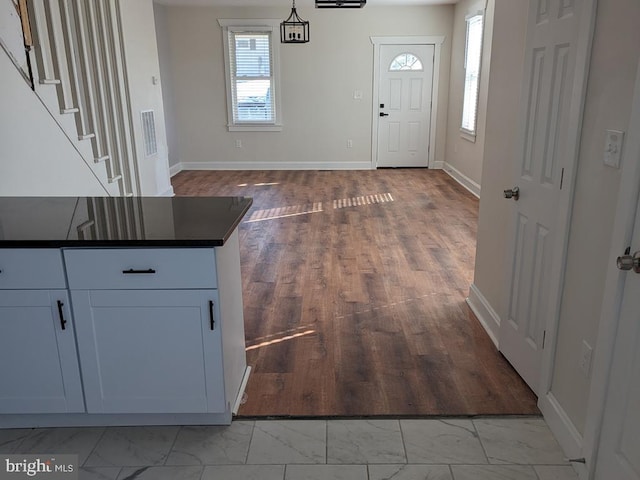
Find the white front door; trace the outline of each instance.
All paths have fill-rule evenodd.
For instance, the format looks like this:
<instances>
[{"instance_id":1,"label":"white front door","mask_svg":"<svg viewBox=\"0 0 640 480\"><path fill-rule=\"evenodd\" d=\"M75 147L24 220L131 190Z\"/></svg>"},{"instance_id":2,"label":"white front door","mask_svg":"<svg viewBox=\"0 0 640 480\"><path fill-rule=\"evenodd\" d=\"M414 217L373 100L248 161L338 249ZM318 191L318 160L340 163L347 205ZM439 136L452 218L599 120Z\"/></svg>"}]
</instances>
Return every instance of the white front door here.
<instances>
[{"instance_id":1,"label":"white front door","mask_svg":"<svg viewBox=\"0 0 640 480\"><path fill-rule=\"evenodd\" d=\"M516 154L514 186L519 187L519 200L513 202L512 261L508 287L510 292L507 318L500 325L499 348L534 392L538 393L541 375L542 351L547 321L555 317L555 307L551 299L551 288L560 289L560 270L552 271L553 262L561 263L562 255L558 255L557 241L566 235L566 224L559 220L558 213L565 168L575 164L572 151L579 139L579 128L571 128L581 122L581 114L576 102L582 100L574 95L577 50L585 39L578 35L581 10L584 0L530 0L520 122L520 134Z\"/></svg>"},{"instance_id":2,"label":"white front door","mask_svg":"<svg viewBox=\"0 0 640 480\"><path fill-rule=\"evenodd\" d=\"M435 49L434 45L380 45L379 76L378 158L377 167L428 167L431 123L431 113L433 82L433 70Z\"/></svg>"},{"instance_id":3,"label":"white front door","mask_svg":"<svg viewBox=\"0 0 640 480\"><path fill-rule=\"evenodd\" d=\"M618 322L611 369L609 373L609 385L606 400L596 466L596 479L640 480L640 268L638 273L629 270L626 275ZM640 258L640 202L638 202L635 220L635 227L630 252L639 252L635 254Z\"/></svg>"}]
</instances>

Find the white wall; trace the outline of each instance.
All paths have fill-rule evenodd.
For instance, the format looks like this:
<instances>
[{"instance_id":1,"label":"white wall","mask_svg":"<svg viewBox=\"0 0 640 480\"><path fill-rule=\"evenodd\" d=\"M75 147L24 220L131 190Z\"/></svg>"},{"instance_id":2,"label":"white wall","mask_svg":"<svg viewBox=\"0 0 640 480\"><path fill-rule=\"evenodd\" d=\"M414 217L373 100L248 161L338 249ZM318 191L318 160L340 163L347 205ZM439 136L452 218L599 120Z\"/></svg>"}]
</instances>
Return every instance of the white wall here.
<instances>
[{"instance_id":1,"label":"white wall","mask_svg":"<svg viewBox=\"0 0 640 480\"><path fill-rule=\"evenodd\" d=\"M580 154L575 191L575 203L571 226L565 285L562 301L556 362L551 390L581 434L585 424L590 379L579 369L583 340L597 348L597 336L611 237L620 181L620 170L602 165L606 129L627 130L629 125L633 90L640 53L640 3L636 0L599 0L596 26L586 103Z\"/></svg>"},{"instance_id":2,"label":"white wall","mask_svg":"<svg viewBox=\"0 0 640 480\"><path fill-rule=\"evenodd\" d=\"M154 7L155 22L157 39L160 73L164 108L167 139L167 146L168 158L170 167L178 164L179 160L177 130L175 123L176 116L173 95L172 75L171 74L169 33L168 32L167 7L156 3Z\"/></svg>"},{"instance_id":3,"label":"white wall","mask_svg":"<svg viewBox=\"0 0 640 480\"><path fill-rule=\"evenodd\" d=\"M602 165L605 129L627 130L630 118L630 106L638 61L640 57L640 30L636 27L640 21L640 4L635 0L598 0L597 20L593 48L575 190L575 202L571 221L566 274L559 324L558 340L551 392L579 433L584 432L590 380L581 373L579 362L583 339L597 349L597 335L612 227L619 187L620 171ZM508 231L511 220L509 204L500 197L502 189L511 186L516 137L526 19L526 3L509 0L496 0L492 58L482 183L484 192L480 204L477 257L474 286L497 314L498 319L506 318L509 288L507 282L506 259Z\"/></svg>"},{"instance_id":4,"label":"white wall","mask_svg":"<svg viewBox=\"0 0 640 480\"><path fill-rule=\"evenodd\" d=\"M140 180L141 196L169 195L173 193L170 182L162 89L160 83L160 72L153 6L152 0L120 0L123 35L125 46L125 59L131 103L133 126L136 148L138 172ZM156 133L158 144L158 154L149 157L145 157L141 117L141 111L150 110L155 111ZM153 77L157 78L157 84L153 83Z\"/></svg>"},{"instance_id":5,"label":"white wall","mask_svg":"<svg viewBox=\"0 0 640 480\"><path fill-rule=\"evenodd\" d=\"M282 100L284 127L282 132L228 133L222 39L222 33L217 21L221 18L269 18L283 20L289 13L289 8L228 8L168 7L167 12L173 92L175 106L179 159L191 166L221 165L259 168L270 164L304 167L328 166L338 168L345 166L369 168L371 160L373 48L369 36L394 35L444 35L440 81L442 91L439 100L441 108L437 124L436 161L444 161L453 5L436 7L411 7L395 8L381 7L347 10L319 10L312 8L298 8L299 14L310 22L310 43L298 45L277 45L281 53ZM355 89L364 92L361 100L353 99ZM236 140L241 140L244 148L236 148ZM348 139L353 140L353 148L347 149Z\"/></svg>"},{"instance_id":6,"label":"white wall","mask_svg":"<svg viewBox=\"0 0 640 480\"><path fill-rule=\"evenodd\" d=\"M500 325L493 321L506 318L507 302L507 259L509 231L508 227L512 217L511 205L502 198L502 191L512 184L514 176L512 163L515 156L523 68L526 27L528 12L528 3L510 0L495 0L495 7L490 75L488 82L488 90L483 167L481 181L483 192L480 203L475 273L473 290L477 289L497 315L497 319L485 318L496 334Z\"/></svg>"},{"instance_id":7,"label":"white wall","mask_svg":"<svg viewBox=\"0 0 640 480\"><path fill-rule=\"evenodd\" d=\"M106 191L36 96L4 51L0 48L0 132L0 196L107 196Z\"/></svg>"},{"instance_id":8,"label":"white wall","mask_svg":"<svg viewBox=\"0 0 640 480\"><path fill-rule=\"evenodd\" d=\"M488 96L492 49L495 1L491 0L461 0L455 7L452 47L449 103L446 148L446 159L445 170L463 183L476 194L480 194L482 176L486 129L487 101ZM464 95L464 70L466 39L466 17L485 10L483 49L478 104L476 133L475 142L461 135L460 129L461 125Z\"/></svg>"}]
</instances>

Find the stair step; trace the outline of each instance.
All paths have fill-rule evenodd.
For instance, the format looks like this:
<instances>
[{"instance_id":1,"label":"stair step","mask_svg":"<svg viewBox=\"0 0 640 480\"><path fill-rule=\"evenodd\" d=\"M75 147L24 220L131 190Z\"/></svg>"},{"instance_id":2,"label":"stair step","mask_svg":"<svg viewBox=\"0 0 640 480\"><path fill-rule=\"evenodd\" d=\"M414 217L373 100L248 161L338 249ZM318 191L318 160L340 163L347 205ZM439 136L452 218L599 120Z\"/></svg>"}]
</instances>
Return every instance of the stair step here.
<instances>
[{"instance_id":1,"label":"stair step","mask_svg":"<svg viewBox=\"0 0 640 480\"><path fill-rule=\"evenodd\" d=\"M96 163L102 163L108 161L110 157L107 155L94 159L95 164Z\"/></svg>"},{"instance_id":2,"label":"stair step","mask_svg":"<svg viewBox=\"0 0 640 480\"><path fill-rule=\"evenodd\" d=\"M71 108L67 109L63 109L61 110L61 114L74 114L79 112L81 110L78 108Z\"/></svg>"},{"instance_id":3,"label":"stair step","mask_svg":"<svg viewBox=\"0 0 640 480\"><path fill-rule=\"evenodd\" d=\"M61 81L58 79L41 79L40 82L43 85L56 85L61 84Z\"/></svg>"},{"instance_id":4,"label":"stair step","mask_svg":"<svg viewBox=\"0 0 640 480\"><path fill-rule=\"evenodd\" d=\"M108 179L109 183L115 183L119 181L123 178L122 175L118 175L114 177Z\"/></svg>"},{"instance_id":5,"label":"stair step","mask_svg":"<svg viewBox=\"0 0 640 480\"><path fill-rule=\"evenodd\" d=\"M90 134L83 135L78 137L80 141L89 140L95 138L96 135L92 133Z\"/></svg>"},{"instance_id":6,"label":"stair step","mask_svg":"<svg viewBox=\"0 0 640 480\"><path fill-rule=\"evenodd\" d=\"M125 194L125 197L132 198L130 197L134 197L134 194L132 193L129 193Z\"/></svg>"}]
</instances>

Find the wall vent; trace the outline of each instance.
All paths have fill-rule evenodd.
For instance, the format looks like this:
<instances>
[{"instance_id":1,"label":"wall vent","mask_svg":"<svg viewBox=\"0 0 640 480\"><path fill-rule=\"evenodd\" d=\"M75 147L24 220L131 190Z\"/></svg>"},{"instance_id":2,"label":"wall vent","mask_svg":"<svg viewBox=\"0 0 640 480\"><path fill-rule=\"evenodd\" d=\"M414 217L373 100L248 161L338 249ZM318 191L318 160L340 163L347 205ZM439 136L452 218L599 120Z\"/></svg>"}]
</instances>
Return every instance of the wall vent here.
<instances>
[{"instance_id":1,"label":"wall vent","mask_svg":"<svg viewBox=\"0 0 640 480\"><path fill-rule=\"evenodd\" d=\"M142 111L142 119L143 135L145 152L145 156L148 157L155 155L158 153L154 111L152 110Z\"/></svg>"}]
</instances>

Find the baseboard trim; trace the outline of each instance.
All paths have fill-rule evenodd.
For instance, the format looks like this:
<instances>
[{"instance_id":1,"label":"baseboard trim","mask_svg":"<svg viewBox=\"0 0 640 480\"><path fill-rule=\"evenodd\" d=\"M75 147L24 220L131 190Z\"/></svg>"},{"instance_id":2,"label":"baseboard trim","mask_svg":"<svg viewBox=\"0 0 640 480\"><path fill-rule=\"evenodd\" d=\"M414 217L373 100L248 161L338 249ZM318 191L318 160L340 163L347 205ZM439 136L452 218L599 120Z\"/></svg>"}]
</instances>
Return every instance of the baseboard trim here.
<instances>
[{"instance_id":1,"label":"baseboard trim","mask_svg":"<svg viewBox=\"0 0 640 480\"><path fill-rule=\"evenodd\" d=\"M178 163L169 167L169 174L171 178L173 177L182 171L183 169L182 163Z\"/></svg>"},{"instance_id":2,"label":"baseboard trim","mask_svg":"<svg viewBox=\"0 0 640 480\"><path fill-rule=\"evenodd\" d=\"M444 168L445 162L443 161L435 161L433 164L432 169L442 169Z\"/></svg>"},{"instance_id":3,"label":"baseboard trim","mask_svg":"<svg viewBox=\"0 0 640 480\"><path fill-rule=\"evenodd\" d=\"M320 163L306 162L299 163L287 162L183 162L179 164L182 170L235 170L240 171L247 170L262 171L285 170L372 170L371 162L324 162Z\"/></svg>"},{"instance_id":4,"label":"baseboard trim","mask_svg":"<svg viewBox=\"0 0 640 480\"><path fill-rule=\"evenodd\" d=\"M555 397L552 392L548 392L539 398L538 405L548 426L563 450L568 459L578 459L584 457L583 450L583 438L560 404ZM586 464L578 463L572 463L573 466L581 480L588 480L589 472Z\"/></svg>"},{"instance_id":5,"label":"baseboard trim","mask_svg":"<svg viewBox=\"0 0 640 480\"><path fill-rule=\"evenodd\" d=\"M466 299L467 303L485 330L496 347L498 349L499 341L498 342L501 319L474 283L470 287L469 297Z\"/></svg>"},{"instance_id":6,"label":"baseboard trim","mask_svg":"<svg viewBox=\"0 0 640 480\"><path fill-rule=\"evenodd\" d=\"M164 192L159 194L158 196L161 197L174 197L175 195L175 193L173 187L170 187L169 189Z\"/></svg>"},{"instance_id":7,"label":"baseboard trim","mask_svg":"<svg viewBox=\"0 0 640 480\"><path fill-rule=\"evenodd\" d=\"M470 178L462 173L454 167L444 161L444 170L455 180L461 185L475 196L480 198L481 192L481 185L474 181Z\"/></svg>"}]
</instances>

